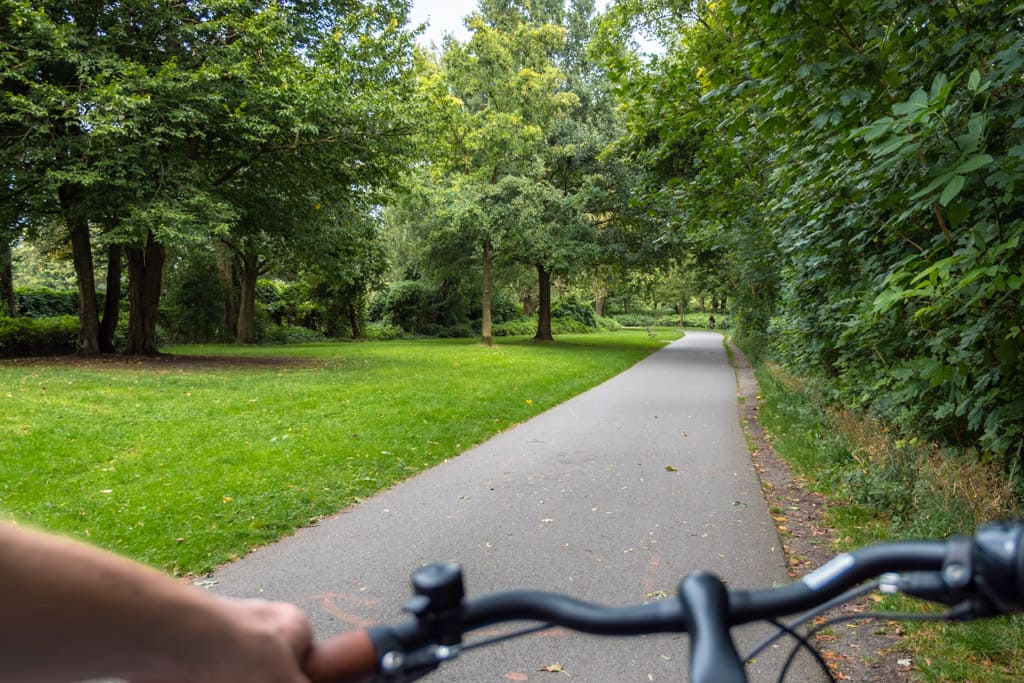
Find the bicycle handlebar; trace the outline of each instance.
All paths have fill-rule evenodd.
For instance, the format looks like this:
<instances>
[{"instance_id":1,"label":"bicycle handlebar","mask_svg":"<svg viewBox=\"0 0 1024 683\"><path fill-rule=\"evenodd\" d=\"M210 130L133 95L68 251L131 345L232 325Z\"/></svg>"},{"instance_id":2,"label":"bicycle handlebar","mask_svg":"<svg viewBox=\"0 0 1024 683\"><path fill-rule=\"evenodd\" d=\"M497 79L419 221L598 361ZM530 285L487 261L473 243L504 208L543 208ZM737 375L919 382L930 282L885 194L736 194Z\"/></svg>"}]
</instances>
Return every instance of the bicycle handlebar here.
<instances>
[{"instance_id":1,"label":"bicycle handlebar","mask_svg":"<svg viewBox=\"0 0 1024 683\"><path fill-rule=\"evenodd\" d=\"M459 653L463 634L500 622L533 621L598 635L633 635L686 631L691 637L691 680L697 683L710 680L740 683L746 680L742 664L729 635L729 628L754 621L780 618L815 608L864 582L885 575L884 591L900 592L947 605L963 607L962 616L974 618L1024 611L1024 521L989 524L980 528L973 537L955 537L947 540L883 543L844 553L799 580L785 586L753 590L727 590L719 579L707 573L691 574L680 583L678 599L615 607L595 605L558 594L535 591L506 591L464 601L460 568L454 564L433 565L413 573L415 597L403 608L416 617L403 623L344 633L321 642L313 651L305 668L313 683L363 683L382 673L388 681L414 681Z\"/></svg>"}]
</instances>

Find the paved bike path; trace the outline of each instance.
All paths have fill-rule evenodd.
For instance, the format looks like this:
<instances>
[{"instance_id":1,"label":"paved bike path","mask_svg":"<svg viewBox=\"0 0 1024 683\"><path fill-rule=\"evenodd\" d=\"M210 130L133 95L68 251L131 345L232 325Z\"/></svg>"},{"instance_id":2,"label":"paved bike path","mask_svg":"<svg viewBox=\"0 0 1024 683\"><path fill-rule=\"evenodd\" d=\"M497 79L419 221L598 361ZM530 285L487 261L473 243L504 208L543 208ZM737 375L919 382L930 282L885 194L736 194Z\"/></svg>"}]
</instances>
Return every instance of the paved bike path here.
<instances>
[{"instance_id":1,"label":"paved bike path","mask_svg":"<svg viewBox=\"0 0 1024 683\"><path fill-rule=\"evenodd\" d=\"M788 581L781 547L748 453L738 419L736 381L718 333L694 331L601 385L371 499L214 573L212 589L218 593L292 601L307 609L319 637L356 627L405 619L398 610L409 596L409 572L432 561L454 560L463 564L468 595L514 588L537 588L608 604L632 603L672 596L681 577L699 568L717 573L732 587L761 587ZM466 654L435 677L438 681L560 681L566 674L540 670L558 663L577 682L685 681L686 638L672 635L612 640L555 630ZM752 680L776 680L786 648L774 648L748 669ZM741 652L767 631L756 627L739 632ZM805 662L789 680L820 680Z\"/></svg>"}]
</instances>

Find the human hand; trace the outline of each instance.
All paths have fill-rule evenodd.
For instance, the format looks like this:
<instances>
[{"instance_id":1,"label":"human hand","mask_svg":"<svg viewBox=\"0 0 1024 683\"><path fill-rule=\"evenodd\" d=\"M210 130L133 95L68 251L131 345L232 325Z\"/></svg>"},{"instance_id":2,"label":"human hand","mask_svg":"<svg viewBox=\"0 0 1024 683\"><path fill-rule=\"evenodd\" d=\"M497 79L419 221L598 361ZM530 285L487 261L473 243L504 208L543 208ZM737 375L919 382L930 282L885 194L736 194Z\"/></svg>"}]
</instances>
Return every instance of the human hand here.
<instances>
[{"instance_id":1,"label":"human hand","mask_svg":"<svg viewBox=\"0 0 1024 683\"><path fill-rule=\"evenodd\" d=\"M132 679L133 683L310 683L301 668L312 647L313 639L311 627L304 612L292 604L259 600L226 598L207 594L210 599L209 615L213 618L196 632L198 642L178 653L178 661L167 669L168 674Z\"/></svg>"}]
</instances>

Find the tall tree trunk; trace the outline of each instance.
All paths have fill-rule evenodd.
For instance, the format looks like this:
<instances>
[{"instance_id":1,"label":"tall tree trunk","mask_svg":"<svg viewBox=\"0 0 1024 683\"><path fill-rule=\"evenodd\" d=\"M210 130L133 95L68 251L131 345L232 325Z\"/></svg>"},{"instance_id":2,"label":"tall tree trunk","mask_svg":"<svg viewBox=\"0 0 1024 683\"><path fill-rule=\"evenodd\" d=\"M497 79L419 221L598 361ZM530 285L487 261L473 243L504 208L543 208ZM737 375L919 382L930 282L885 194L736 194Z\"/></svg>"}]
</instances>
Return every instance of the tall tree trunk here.
<instances>
[{"instance_id":1,"label":"tall tree trunk","mask_svg":"<svg viewBox=\"0 0 1024 683\"><path fill-rule=\"evenodd\" d=\"M122 246L118 244L111 244L108 248L108 264L106 280L106 290L102 320L100 321L99 340L100 350L105 353L114 353L116 350L113 342L119 320L121 291L122 257Z\"/></svg>"},{"instance_id":2,"label":"tall tree trunk","mask_svg":"<svg viewBox=\"0 0 1024 683\"><path fill-rule=\"evenodd\" d=\"M356 304L356 297L350 297L347 306L347 310L352 338L357 339L361 337L360 319Z\"/></svg>"},{"instance_id":3,"label":"tall tree trunk","mask_svg":"<svg viewBox=\"0 0 1024 683\"><path fill-rule=\"evenodd\" d=\"M127 247L126 252L129 271L129 290L130 300L127 353L131 355L157 356L159 352L156 341L156 327L162 283L162 269L166 258L164 246L156 240L151 231L144 247Z\"/></svg>"},{"instance_id":4,"label":"tall tree trunk","mask_svg":"<svg viewBox=\"0 0 1024 683\"><path fill-rule=\"evenodd\" d=\"M17 303L13 283L13 259L11 243L3 238L0 242L0 315L11 317L17 317Z\"/></svg>"},{"instance_id":5,"label":"tall tree trunk","mask_svg":"<svg viewBox=\"0 0 1024 683\"><path fill-rule=\"evenodd\" d=\"M100 354L99 335L99 320L89 226L83 207L84 189L78 186L63 185L58 189L58 197L63 215L71 238L73 260L78 292L79 314L79 334L77 344L77 351L80 355L91 356Z\"/></svg>"},{"instance_id":6,"label":"tall tree trunk","mask_svg":"<svg viewBox=\"0 0 1024 683\"><path fill-rule=\"evenodd\" d=\"M240 270L239 276L240 284L240 293L236 337L237 343L246 344L256 343L255 316L255 295L259 269L258 256L245 254L239 256Z\"/></svg>"},{"instance_id":7,"label":"tall tree trunk","mask_svg":"<svg viewBox=\"0 0 1024 683\"><path fill-rule=\"evenodd\" d=\"M551 274L541 264L537 265L539 288L538 327L534 339L538 341L553 341L551 322Z\"/></svg>"},{"instance_id":8,"label":"tall tree trunk","mask_svg":"<svg viewBox=\"0 0 1024 683\"><path fill-rule=\"evenodd\" d=\"M600 317L604 317L604 313L606 304L606 295L601 295L595 298L594 307L595 316Z\"/></svg>"},{"instance_id":9,"label":"tall tree trunk","mask_svg":"<svg viewBox=\"0 0 1024 683\"><path fill-rule=\"evenodd\" d=\"M483 275L482 310L482 341L485 346L492 346L493 341L492 320L492 254L490 242L485 241L483 245L482 265Z\"/></svg>"},{"instance_id":10,"label":"tall tree trunk","mask_svg":"<svg viewBox=\"0 0 1024 683\"><path fill-rule=\"evenodd\" d=\"M685 327L685 311L686 309L687 297L684 295L680 297L679 305L680 323L680 327Z\"/></svg>"},{"instance_id":11,"label":"tall tree trunk","mask_svg":"<svg viewBox=\"0 0 1024 683\"><path fill-rule=\"evenodd\" d=\"M235 279L234 256L229 246L220 240L215 240L215 255L221 291L223 309L222 318L222 324L225 334L236 333L236 320Z\"/></svg>"}]
</instances>

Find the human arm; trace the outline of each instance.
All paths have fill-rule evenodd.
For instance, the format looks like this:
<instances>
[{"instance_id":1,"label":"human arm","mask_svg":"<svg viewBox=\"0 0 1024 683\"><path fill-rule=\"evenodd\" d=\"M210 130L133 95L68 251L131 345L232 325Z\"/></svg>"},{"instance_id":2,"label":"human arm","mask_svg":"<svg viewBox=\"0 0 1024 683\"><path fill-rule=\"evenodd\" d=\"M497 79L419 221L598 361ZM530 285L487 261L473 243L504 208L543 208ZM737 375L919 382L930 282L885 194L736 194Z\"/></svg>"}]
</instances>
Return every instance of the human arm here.
<instances>
[{"instance_id":1,"label":"human arm","mask_svg":"<svg viewBox=\"0 0 1024 683\"><path fill-rule=\"evenodd\" d=\"M106 677L148 682L171 681L182 683L309 683L300 668L312 645L312 632L304 614L294 605L222 597L180 583L152 569L70 539L55 537L0 521L0 679L14 681L72 681Z\"/></svg>"}]
</instances>

